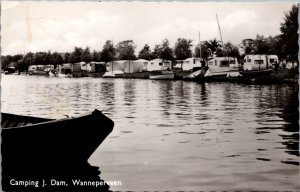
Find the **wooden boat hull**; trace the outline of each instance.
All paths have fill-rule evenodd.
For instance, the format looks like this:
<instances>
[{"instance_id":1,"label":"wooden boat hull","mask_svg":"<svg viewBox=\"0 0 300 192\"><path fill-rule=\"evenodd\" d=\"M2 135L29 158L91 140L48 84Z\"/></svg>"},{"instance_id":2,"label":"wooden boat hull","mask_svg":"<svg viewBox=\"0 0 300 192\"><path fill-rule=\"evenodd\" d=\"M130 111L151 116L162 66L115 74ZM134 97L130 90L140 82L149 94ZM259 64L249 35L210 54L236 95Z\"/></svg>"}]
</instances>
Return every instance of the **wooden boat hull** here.
<instances>
[{"instance_id":1,"label":"wooden boat hull","mask_svg":"<svg viewBox=\"0 0 300 192\"><path fill-rule=\"evenodd\" d=\"M149 79L156 80L170 80L174 79L175 75L174 73L170 73L166 74L155 75L151 75L150 74Z\"/></svg>"},{"instance_id":2,"label":"wooden boat hull","mask_svg":"<svg viewBox=\"0 0 300 192\"><path fill-rule=\"evenodd\" d=\"M3 127L2 132L2 143L1 147L2 151L2 165L4 171L6 167L33 164L36 166L51 162L51 164L57 163L61 164L71 162L86 162L91 155L103 141L113 129L114 122L104 115L100 111L96 110L89 114L84 116L59 120L55 120L22 116L7 114L2 114L2 119L1 126Z\"/></svg>"},{"instance_id":3,"label":"wooden boat hull","mask_svg":"<svg viewBox=\"0 0 300 192\"><path fill-rule=\"evenodd\" d=\"M244 77L251 78L262 77L266 76L270 76L273 71L272 69L267 69L265 70L248 70L240 71L240 74Z\"/></svg>"}]
</instances>

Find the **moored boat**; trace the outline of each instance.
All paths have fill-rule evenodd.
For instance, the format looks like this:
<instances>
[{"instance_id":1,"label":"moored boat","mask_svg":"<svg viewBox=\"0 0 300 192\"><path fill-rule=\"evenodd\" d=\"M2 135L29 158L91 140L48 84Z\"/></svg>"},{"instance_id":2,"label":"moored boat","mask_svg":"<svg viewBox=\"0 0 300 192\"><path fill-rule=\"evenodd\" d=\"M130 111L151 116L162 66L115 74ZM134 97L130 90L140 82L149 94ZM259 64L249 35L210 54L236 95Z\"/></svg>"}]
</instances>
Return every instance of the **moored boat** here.
<instances>
[{"instance_id":1,"label":"moored boat","mask_svg":"<svg viewBox=\"0 0 300 192\"><path fill-rule=\"evenodd\" d=\"M161 71L157 73L152 73L149 77L149 79L154 80L170 80L174 79L175 75L173 71Z\"/></svg>"},{"instance_id":2,"label":"moored boat","mask_svg":"<svg viewBox=\"0 0 300 192\"><path fill-rule=\"evenodd\" d=\"M6 168L14 166L15 167L35 163L35 166L49 163L53 164L71 161L74 162L86 162L91 155L103 141L113 129L114 122L97 110L94 110L92 113L78 117L58 120L24 116L2 113L1 121L2 133L2 143L1 147L2 151L2 165L4 172Z\"/></svg>"},{"instance_id":3,"label":"moored boat","mask_svg":"<svg viewBox=\"0 0 300 192\"><path fill-rule=\"evenodd\" d=\"M243 77L252 78L256 78L261 77L270 76L273 71L272 69L264 69L262 70L247 70L239 71L239 72Z\"/></svg>"}]
</instances>

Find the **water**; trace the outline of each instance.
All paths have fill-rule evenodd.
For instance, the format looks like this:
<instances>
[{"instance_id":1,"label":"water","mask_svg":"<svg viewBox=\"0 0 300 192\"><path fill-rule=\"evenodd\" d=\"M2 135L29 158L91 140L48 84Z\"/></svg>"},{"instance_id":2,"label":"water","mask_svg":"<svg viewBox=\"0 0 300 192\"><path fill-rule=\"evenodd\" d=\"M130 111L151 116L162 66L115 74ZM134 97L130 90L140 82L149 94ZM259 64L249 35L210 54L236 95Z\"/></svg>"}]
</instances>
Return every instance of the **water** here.
<instances>
[{"instance_id":1,"label":"water","mask_svg":"<svg viewBox=\"0 0 300 192\"><path fill-rule=\"evenodd\" d=\"M299 190L299 147L298 106L298 85L253 85L222 83L201 83L177 81L159 81L132 79L106 79L96 78L64 79L28 76L8 76L2 76L2 111L19 114L51 118L62 118L66 115L73 116L91 111L96 108L101 110L115 122L114 130L95 152L89 160L89 164L100 167L101 173L101 178L107 181L121 181L123 185L111 186L111 190L148 190L193 191L206 190Z\"/></svg>"}]
</instances>

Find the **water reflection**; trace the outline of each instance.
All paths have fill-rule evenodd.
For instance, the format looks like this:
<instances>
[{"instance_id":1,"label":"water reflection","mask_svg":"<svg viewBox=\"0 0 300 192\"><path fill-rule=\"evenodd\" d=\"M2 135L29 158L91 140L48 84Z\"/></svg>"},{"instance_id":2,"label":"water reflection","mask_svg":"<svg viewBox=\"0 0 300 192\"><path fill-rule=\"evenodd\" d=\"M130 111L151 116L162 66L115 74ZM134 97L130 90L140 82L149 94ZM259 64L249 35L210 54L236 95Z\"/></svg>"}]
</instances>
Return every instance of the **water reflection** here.
<instances>
[{"instance_id":1,"label":"water reflection","mask_svg":"<svg viewBox=\"0 0 300 192\"><path fill-rule=\"evenodd\" d=\"M121 180L124 185L111 188L118 191L132 190L140 191L147 190L193 191L224 190L294 190L299 188L299 158L298 149L299 139L297 86L277 85L252 85L221 83L200 83L177 81L159 81L124 79L102 79L90 78L62 80L32 77L10 76L2 79L5 83L2 88L2 110L8 112L52 118L58 118L63 115L73 115L89 111L94 108L103 109L105 114L115 121L115 127L114 131L99 148L90 159L91 164L101 168L102 172L101 176L110 180Z\"/></svg>"}]
</instances>

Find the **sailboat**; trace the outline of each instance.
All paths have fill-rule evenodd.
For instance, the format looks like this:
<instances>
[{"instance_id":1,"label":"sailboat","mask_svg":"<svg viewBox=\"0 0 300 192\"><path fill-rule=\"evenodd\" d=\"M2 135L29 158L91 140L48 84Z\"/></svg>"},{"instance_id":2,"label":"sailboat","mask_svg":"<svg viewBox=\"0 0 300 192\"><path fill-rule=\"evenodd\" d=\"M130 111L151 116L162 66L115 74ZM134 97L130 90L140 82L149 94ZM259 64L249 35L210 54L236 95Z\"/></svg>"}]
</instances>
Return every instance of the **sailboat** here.
<instances>
[{"instance_id":1,"label":"sailboat","mask_svg":"<svg viewBox=\"0 0 300 192\"><path fill-rule=\"evenodd\" d=\"M237 59L232 57L229 57L226 50L225 49L226 55L225 57L215 57L208 61L208 69L205 74L204 77L236 77L241 76L241 75L238 70L237 66L239 65ZM216 15L219 31L222 44L223 49L224 48L224 44L219 23L218 16Z\"/></svg>"}]
</instances>

